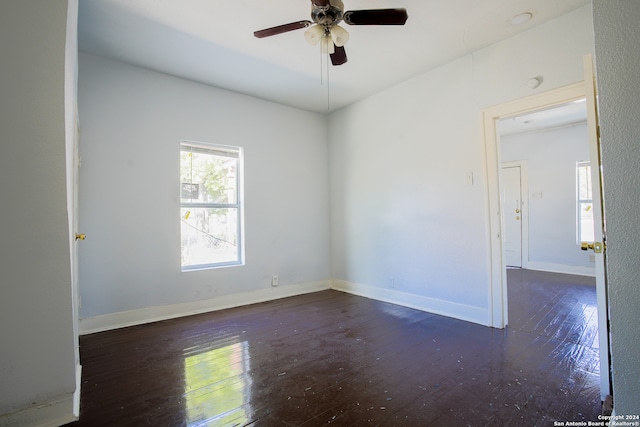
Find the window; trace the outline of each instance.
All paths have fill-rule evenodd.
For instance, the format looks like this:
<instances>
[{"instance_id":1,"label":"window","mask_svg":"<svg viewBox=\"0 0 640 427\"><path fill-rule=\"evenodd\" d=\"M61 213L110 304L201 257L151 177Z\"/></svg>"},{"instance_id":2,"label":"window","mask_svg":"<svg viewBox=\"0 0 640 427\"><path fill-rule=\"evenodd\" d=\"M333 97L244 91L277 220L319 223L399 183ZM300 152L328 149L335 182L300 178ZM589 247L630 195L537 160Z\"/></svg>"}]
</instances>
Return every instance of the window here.
<instances>
[{"instance_id":1,"label":"window","mask_svg":"<svg viewBox=\"0 0 640 427\"><path fill-rule=\"evenodd\" d=\"M578 243L583 242L594 242L594 229L593 206L592 193L591 168L589 160L576 163L577 179L577 237Z\"/></svg>"},{"instance_id":2,"label":"window","mask_svg":"<svg viewBox=\"0 0 640 427\"><path fill-rule=\"evenodd\" d=\"M242 185L242 148L186 141L182 141L180 153L180 211L181 233L181 259L182 271L243 264Z\"/></svg>"}]
</instances>

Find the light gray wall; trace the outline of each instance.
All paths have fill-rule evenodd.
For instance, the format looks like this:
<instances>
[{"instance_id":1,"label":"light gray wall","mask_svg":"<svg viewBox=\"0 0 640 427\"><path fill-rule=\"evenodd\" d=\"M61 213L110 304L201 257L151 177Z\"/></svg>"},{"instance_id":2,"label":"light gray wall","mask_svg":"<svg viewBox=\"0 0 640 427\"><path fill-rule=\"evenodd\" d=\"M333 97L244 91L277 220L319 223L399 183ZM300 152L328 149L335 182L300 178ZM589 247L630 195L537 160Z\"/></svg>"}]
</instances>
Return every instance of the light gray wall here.
<instances>
[{"instance_id":1,"label":"light gray wall","mask_svg":"<svg viewBox=\"0 0 640 427\"><path fill-rule=\"evenodd\" d=\"M640 369L638 359L640 352L640 245L637 240L640 235L640 176L637 169L640 164L640 87L638 80L640 61L637 53L640 42L640 3L636 0L595 0L593 6L597 79L598 88L603 168L603 178L607 239L607 274L609 293L614 401L616 414L623 415L640 415Z\"/></svg>"},{"instance_id":2,"label":"light gray wall","mask_svg":"<svg viewBox=\"0 0 640 427\"><path fill-rule=\"evenodd\" d=\"M281 287L330 279L329 249L327 135L325 117L82 53L79 60L79 106L81 126L80 216L81 230L89 236L80 248L80 268L81 318L132 310L190 302L270 288L271 276L277 273ZM181 139L242 146L245 150L245 232L246 266L181 273L179 211L179 144Z\"/></svg>"},{"instance_id":3,"label":"light gray wall","mask_svg":"<svg viewBox=\"0 0 640 427\"><path fill-rule=\"evenodd\" d=\"M357 103L330 116L330 168L331 172L332 272L334 278L378 288L390 288L389 277L395 277L394 290L421 297L453 303L452 310L487 310L489 289L488 214L481 110L493 105L581 81L583 56L593 51L593 40L590 5L571 13L479 51ZM544 84L536 91L531 91L525 84L532 76L544 76ZM465 187L465 175L471 171L474 176L474 185Z\"/></svg>"},{"instance_id":4,"label":"light gray wall","mask_svg":"<svg viewBox=\"0 0 640 427\"><path fill-rule=\"evenodd\" d=\"M0 343L0 415L62 399L68 400L75 389L74 333L71 278L69 225L68 221L65 152L65 56L67 20L67 0L50 1L7 1L0 4L0 50L2 57L0 71L0 223L1 246L0 267Z\"/></svg>"},{"instance_id":5,"label":"light gray wall","mask_svg":"<svg viewBox=\"0 0 640 427\"><path fill-rule=\"evenodd\" d=\"M529 257L525 266L534 269L549 269L560 272L575 273L583 271L572 267L581 267L591 270L590 274L595 274L594 263L589 261L589 253L581 250L576 240L576 161L589 161L589 149L586 123L575 125L501 137L501 152L503 162L522 160L527 160L528 179L528 193L523 197L528 211L529 225L528 247Z\"/></svg>"}]
</instances>

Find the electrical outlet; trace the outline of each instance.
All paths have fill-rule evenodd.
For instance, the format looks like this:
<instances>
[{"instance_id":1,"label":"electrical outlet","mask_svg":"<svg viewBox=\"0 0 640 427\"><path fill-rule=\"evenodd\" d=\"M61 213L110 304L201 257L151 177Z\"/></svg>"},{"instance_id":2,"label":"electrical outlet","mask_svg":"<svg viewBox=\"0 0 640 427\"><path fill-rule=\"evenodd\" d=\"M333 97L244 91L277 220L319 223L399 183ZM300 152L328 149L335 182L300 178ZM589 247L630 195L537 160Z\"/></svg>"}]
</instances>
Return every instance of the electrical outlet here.
<instances>
[{"instance_id":1,"label":"electrical outlet","mask_svg":"<svg viewBox=\"0 0 640 427\"><path fill-rule=\"evenodd\" d=\"M271 285L275 287L276 285L277 287L279 283L279 279L278 275L273 275Z\"/></svg>"},{"instance_id":2,"label":"electrical outlet","mask_svg":"<svg viewBox=\"0 0 640 427\"><path fill-rule=\"evenodd\" d=\"M389 277L389 281L388 282L389 288L395 288L395 277L391 276L393 277Z\"/></svg>"}]
</instances>

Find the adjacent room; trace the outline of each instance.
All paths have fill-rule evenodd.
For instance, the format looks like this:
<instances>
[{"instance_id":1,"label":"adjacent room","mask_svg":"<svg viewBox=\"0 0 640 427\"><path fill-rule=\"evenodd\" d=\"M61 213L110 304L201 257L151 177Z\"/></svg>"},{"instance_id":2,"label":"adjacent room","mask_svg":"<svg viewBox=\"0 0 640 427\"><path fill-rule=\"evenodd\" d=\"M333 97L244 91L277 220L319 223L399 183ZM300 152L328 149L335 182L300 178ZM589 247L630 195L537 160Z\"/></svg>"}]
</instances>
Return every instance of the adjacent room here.
<instances>
[{"instance_id":1,"label":"adjacent room","mask_svg":"<svg viewBox=\"0 0 640 427\"><path fill-rule=\"evenodd\" d=\"M555 422L597 421L613 413L635 416L639 394L628 337L634 335L634 267L612 242L625 240L633 225L608 211L603 199L624 208L630 184L624 182L628 138L605 132L625 117L605 94L629 66L611 70L606 59L620 39L611 30L640 12L631 2L622 14L612 0L570 0L542 5L533 0L501 1L420 2L311 0L311 22L308 0L221 4L111 0L60 0L7 6L0 19L16 37L2 41L30 71L14 64L1 76L9 99L3 137L37 142L3 148L3 178L8 182L25 173L13 160L31 159L26 193L4 188L6 198L24 205L37 229L7 225L6 283L31 283L7 288L1 334L10 349L1 360L0 425L186 425L190 426L293 425L551 425ZM593 66L604 85L599 96L599 117L595 117ZM607 219L607 259L604 253L603 214ZM29 253L44 263L22 263ZM607 159L614 159L607 181Z\"/></svg>"}]
</instances>

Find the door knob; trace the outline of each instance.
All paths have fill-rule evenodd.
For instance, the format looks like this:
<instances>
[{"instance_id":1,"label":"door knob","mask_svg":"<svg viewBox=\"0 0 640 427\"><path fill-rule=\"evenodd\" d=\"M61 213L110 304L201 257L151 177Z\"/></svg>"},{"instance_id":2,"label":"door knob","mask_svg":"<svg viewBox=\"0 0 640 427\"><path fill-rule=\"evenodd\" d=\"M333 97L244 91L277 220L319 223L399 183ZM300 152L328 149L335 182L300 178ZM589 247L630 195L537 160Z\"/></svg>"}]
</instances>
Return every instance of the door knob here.
<instances>
[{"instance_id":1,"label":"door knob","mask_svg":"<svg viewBox=\"0 0 640 427\"><path fill-rule=\"evenodd\" d=\"M516 209L515 212L516 213L520 213L520 209Z\"/></svg>"},{"instance_id":2,"label":"door knob","mask_svg":"<svg viewBox=\"0 0 640 427\"><path fill-rule=\"evenodd\" d=\"M581 250L586 251L590 249L594 250L594 245L593 243L585 242L581 242Z\"/></svg>"},{"instance_id":3,"label":"door knob","mask_svg":"<svg viewBox=\"0 0 640 427\"><path fill-rule=\"evenodd\" d=\"M586 242L581 242L581 250L586 251L590 249L599 254L602 253L606 246L603 242L592 242L594 243Z\"/></svg>"},{"instance_id":4,"label":"door knob","mask_svg":"<svg viewBox=\"0 0 640 427\"><path fill-rule=\"evenodd\" d=\"M86 234L78 233L75 234L75 238L76 242L78 240L85 240L86 238Z\"/></svg>"}]
</instances>

